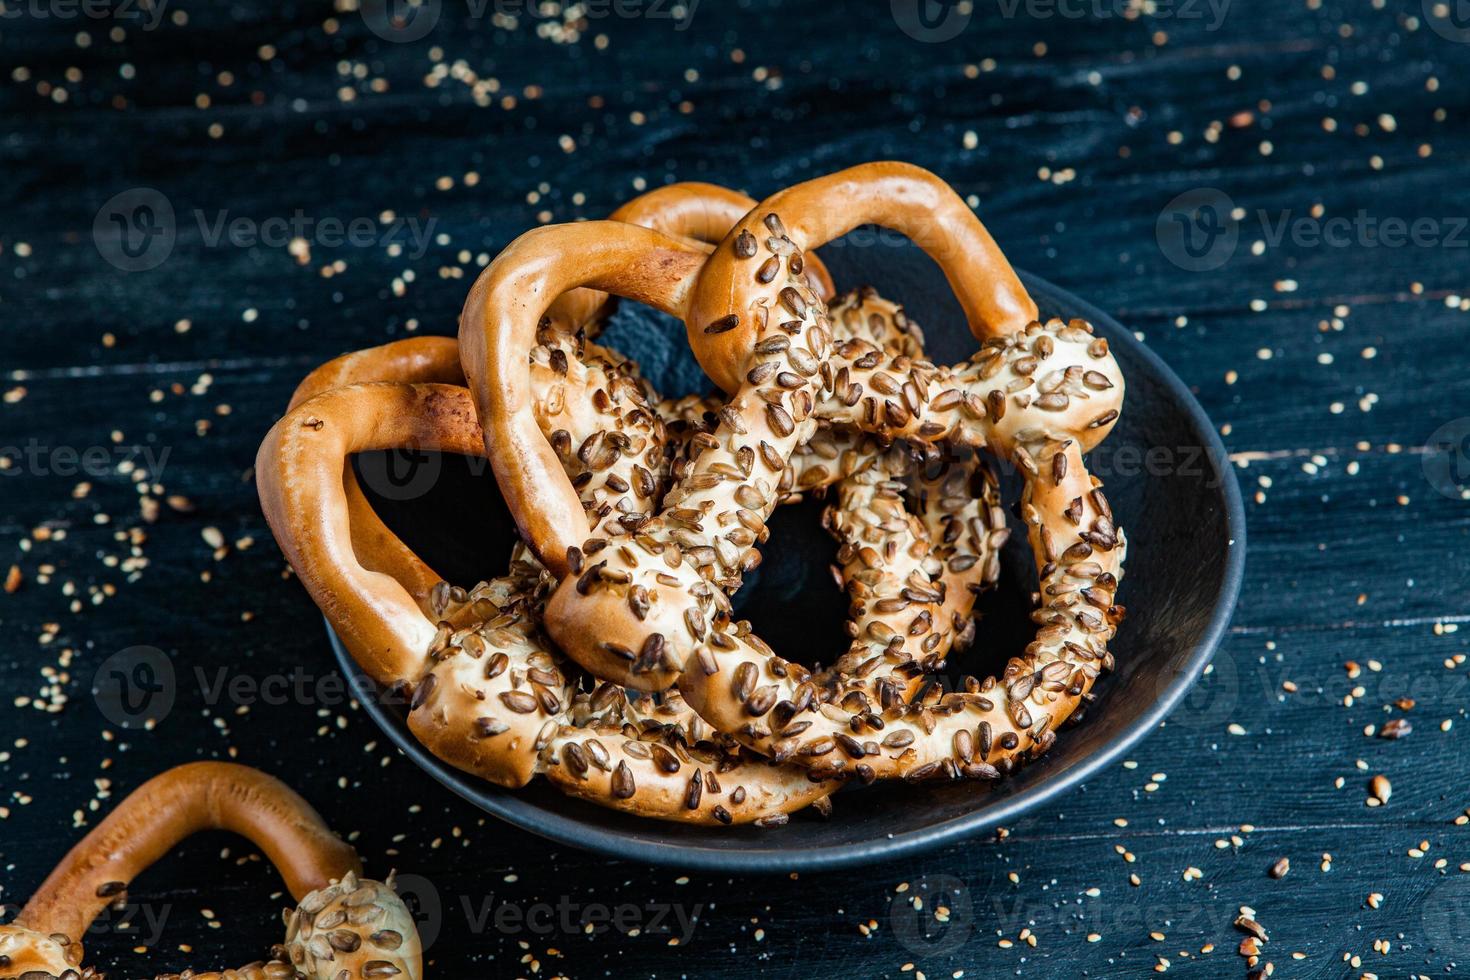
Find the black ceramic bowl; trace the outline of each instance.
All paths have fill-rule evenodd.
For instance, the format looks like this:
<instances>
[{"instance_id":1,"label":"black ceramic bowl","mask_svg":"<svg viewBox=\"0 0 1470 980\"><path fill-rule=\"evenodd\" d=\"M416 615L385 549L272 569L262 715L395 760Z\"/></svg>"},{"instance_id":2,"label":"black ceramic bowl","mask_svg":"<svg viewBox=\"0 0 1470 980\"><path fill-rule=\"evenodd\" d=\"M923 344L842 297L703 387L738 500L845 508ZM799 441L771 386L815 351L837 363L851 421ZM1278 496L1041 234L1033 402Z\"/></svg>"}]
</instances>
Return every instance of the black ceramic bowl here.
<instances>
[{"instance_id":1,"label":"black ceramic bowl","mask_svg":"<svg viewBox=\"0 0 1470 980\"><path fill-rule=\"evenodd\" d=\"M370 686L358 690L365 708L388 736L417 764L465 799L519 827L562 843L629 860L741 873L837 868L908 855L990 829L1052 800L1120 757L1159 723L1198 677L1226 630L1242 577L1246 528L1237 485L1214 429L1191 394L1169 369L1110 316L1033 276L1022 276L1045 316L1083 317L1108 339L1128 382L1124 411L1108 440L1088 458L1090 471L1101 477L1130 547L1119 600L1131 609L1112 646L1118 668L1098 684L1099 701L1080 722L1065 727L1049 755L995 788L977 783L848 787L837 794L831 819L801 812L783 827L713 829L642 820L566 797L540 780L518 791L505 790L457 771L424 750L407 730L401 705L384 703ZM359 459L359 473L385 520L446 578L467 585L503 571L515 530L483 461L429 458L403 469L406 460ZM778 510L762 565L736 597L736 608L777 651L795 660L830 662L841 649L846 603L829 574L836 546L819 527L820 503L808 502ZM873 282L925 328L931 358L955 364L974 351L974 344L939 268L908 243L860 232L822 250L840 288ZM955 673L993 674L1030 639L1029 596L1036 577L1023 533L1015 533L1004 551L1002 586L981 600L979 638L971 650L950 659ZM688 351L681 325L626 303L604 336L605 342L636 359L662 392L680 393L710 388ZM359 676L334 635L332 645L345 673ZM1009 501L1016 500L1017 480L1002 480Z\"/></svg>"}]
</instances>

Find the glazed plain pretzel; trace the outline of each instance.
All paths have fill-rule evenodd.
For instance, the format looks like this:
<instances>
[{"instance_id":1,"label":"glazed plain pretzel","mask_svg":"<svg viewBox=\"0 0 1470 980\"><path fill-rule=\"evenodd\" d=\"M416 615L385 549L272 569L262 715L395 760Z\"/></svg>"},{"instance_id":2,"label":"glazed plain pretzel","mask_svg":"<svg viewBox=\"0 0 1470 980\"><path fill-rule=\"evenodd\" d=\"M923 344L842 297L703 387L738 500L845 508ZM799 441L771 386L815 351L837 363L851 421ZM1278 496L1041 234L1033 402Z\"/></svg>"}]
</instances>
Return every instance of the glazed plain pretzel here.
<instances>
[{"instance_id":1,"label":"glazed plain pretzel","mask_svg":"<svg viewBox=\"0 0 1470 980\"><path fill-rule=\"evenodd\" d=\"M394 542L392 563L358 558L342 474L352 453L404 447L476 456L485 452L467 390L451 385L371 383L329 389L295 407L271 429L257 456L257 477L263 508L282 551L359 664L380 682L411 692L408 727L436 756L465 771L505 786L522 786L541 771L564 790L603 805L660 819L713 824L782 822L786 814L826 796L831 787L814 786L799 768L773 766L686 719L651 724L614 688L581 695L540 633L539 564L513 559L510 573L465 592L444 586L430 589L427 614L403 582L382 570L404 560L415 566L407 581L442 581L400 542Z\"/></svg>"},{"instance_id":2,"label":"glazed plain pretzel","mask_svg":"<svg viewBox=\"0 0 1470 980\"><path fill-rule=\"evenodd\" d=\"M678 682L687 702L715 727L762 751L806 763L813 778L969 776L991 778L1045 748L1109 662L1106 646L1122 613L1113 601L1125 548L1098 484L1086 472L1081 456L1108 432L1118 415L1124 385L1116 364L1086 323L1035 322L1036 307L972 212L943 182L919 168L885 162L858 167L783 191L752 209L709 257L667 236L606 222L539 228L514 241L477 280L462 315L460 345L497 477L527 542L562 582L548 604L546 629L562 648L594 673L649 690ZM1037 639L1003 673L929 704L852 711L823 698L806 669L778 657L729 617L727 596L757 557L780 474L820 417L886 435L990 449L1015 461L1025 478L1022 511L1040 575ZM583 533L576 493L556 471L555 456L537 436L526 356L549 297L584 284L608 290L682 317L700 365L732 396L720 412L720 425L655 517L632 534ZM834 349L828 313L802 277L805 252L870 221L905 233L941 264L982 347L972 362L946 370L854 340Z\"/></svg>"},{"instance_id":3,"label":"glazed plain pretzel","mask_svg":"<svg viewBox=\"0 0 1470 980\"><path fill-rule=\"evenodd\" d=\"M0 977L52 976L80 980L98 975L83 965L82 940L98 913L125 899L130 882L191 834L208 829L228 830L246 837L262 850L282 876L298 907L285 913L287 936L269 961L258 961L236 971L185 974L198 980L260 980L303 976L317 980L419 979L423 975L420 942L412 916L392 888L392 875L385 884L360 878L360 863L353 848L332 834L312 807L281 782L256 770L230 763L204 762L182 765L150 780L125 799L62 860L12 924L0 926Z\"/></svg>"}]
</instances>

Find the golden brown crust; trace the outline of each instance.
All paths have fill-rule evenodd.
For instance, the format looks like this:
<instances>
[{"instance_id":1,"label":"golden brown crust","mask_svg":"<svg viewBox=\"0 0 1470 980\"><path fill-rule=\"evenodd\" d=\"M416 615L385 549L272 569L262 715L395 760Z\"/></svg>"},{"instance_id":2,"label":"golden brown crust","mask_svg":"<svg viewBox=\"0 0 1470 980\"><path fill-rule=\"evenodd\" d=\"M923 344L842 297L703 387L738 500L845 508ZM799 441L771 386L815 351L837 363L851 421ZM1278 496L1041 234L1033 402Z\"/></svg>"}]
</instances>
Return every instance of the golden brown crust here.
<instances>
[{"instance_id":1,"label":"golden brown crust","mask_svg":"<svg viewBox=\"0 0 1470 980\"><path fill-rule=\"evenodd\" d=\"M588 521L579 498L538 424L528 352L537 346L537 329L553 298L582 285L602 289L676 315L682 310L694 275L705 261L701 249L635 225L608 221L536 228L512 242L475 282L461 317L460 354L484 429L485 445L498 481L522 535L548 569L561 578L569 572L567 552L585 541Z\"/></svg>"},{"instance_id":2,"label":"golden brown crust","mask_svg":"<svg viewBox=\"0 0 1470 980\"><path fill-rule=\"evenodd\" d=\"M733 225L748 213L757 201L737 191L706 182L681 182L657 188L628 201L613 212L608 219L639 225L700 246L706 252L723 239ZM606 313L608 294L599 290L578 288L561 295L550 305L545 316L550 327L572 333L584 325L592 325ZM826 266L813 254L808 259L806 273L814 287L825 300L834 295L835 288Z\"/></svg>"},{"instance_id":3,"label":"golden brown crust","mask_svg":"<svg viewBox=\"0 0 1470 980\"><path fill-rule=\"evenodd\" d=\"M448 337L427 336L408 338L345 354L316 368L298 385L289 402L288 410L329 389L363 381L464 385L456 340ZM397 578L421 604L436 581L428 571L383 523L363 493L350 460L343 465L343 479L354 552L363 568Z\"/></svg>"},{"instance_id":4,"label":"golden brown crust","mask_svg":"<svg viewBox=\"0 0 1470 980\"><path fill-rule=\"evenodd\" d=\"M863 224L874 224L903 233L933 258L944 271L978 340L1021 329L1037 316L1036 305L976 215L950 187L932 173L910 164L883 161L864 164L789 187L758 204L729 231L702 272L686 321L691 346L704 371L725 391L734 391L741 378L736 369L757 338L755 318L745 316L737 327L714 336L703 332L704 326L733 310L744 312L751 287L749 277L772 258L801 257ZM781 230L777 232L770 223L774 215ZM759 245L749 256L751 241Z\"/></svg>"},{"instance_id":5,"label":"golden brown crust","mask_svg":"<svg viewBox=\"0 0 1470 980\"><path fill-rule=\"evenodd\" d=\"M381 383L362 395L342 394L355 388L333 388L298 406L271 429L257 454L256 476L263 512L287 558L360 666L379 684L392 685L413 676L434 635L434 625L425 615L430 597L425 586L440 579L405 548L398 553L392 574L372 569L354 548L343 478L345 462L353 453L379 449L412 448L479 456L484 452L472 405L464 389L441 385L409 386Z\"/></svg>"},{"instance_id":6,"label":"golden brown crust","mask_svg":"<svg viewBox=\"0 0 1470 980\"><path fill-rule=\"evenodd\" d=\"M415 980L421 976L419 941L409 912L389 887L357 878L361 867L354 849L331 833L313 807L281 782L256 770L230 763L202 762L180 766L152 779L136 790L70 851L30 900L12 926L0 927L0 968L8 976L41 969L56 975L84 976L82 938L99 912L124 898L131 881L188 836L206 829L228 830L245 836L261 849L283 877L292 896L300 902L293 920L325 927L317 914L322 896L340 892L345 881L374 913L330 923L332 956L313 967L300 958L294 961L311 978L401 976ZM372 972L373 964L384 964L398 972ZM298 929L293 927L286 938L289 949ZM385 927L395 930L396 939L382 934Z\"/></svg>"}]
</instances>

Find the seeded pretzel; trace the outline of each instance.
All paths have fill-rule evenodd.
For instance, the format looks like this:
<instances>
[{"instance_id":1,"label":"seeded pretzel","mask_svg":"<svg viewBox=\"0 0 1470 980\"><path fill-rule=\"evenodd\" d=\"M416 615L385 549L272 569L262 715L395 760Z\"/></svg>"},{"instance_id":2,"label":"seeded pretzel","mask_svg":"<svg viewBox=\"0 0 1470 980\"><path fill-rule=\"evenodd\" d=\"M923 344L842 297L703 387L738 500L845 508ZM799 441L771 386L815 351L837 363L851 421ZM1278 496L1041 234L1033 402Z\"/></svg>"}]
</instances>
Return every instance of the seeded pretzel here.
<instances>
[{"instance_id":1,"label":"seeded pretzel","mask_svg":"<svg viewBox=\"0 0 1470 980\"><path fill-rule=\"evenodd\" d=\"M425 746L449 764L504 786L521 786L542 771L562 789L606 806L660 819L699 823L783 822L786 814L826 796L831 788L812 785L801 770L743 756L740 746L675 725L641 726L637 715L624 713L617 691L591 711L540 632L539 565L514 560L509 574L465 592L442 586L430 590L427 614L401 581L358 560L342 476L350 453L404 447L480 456L484 451L467 390L451 386L376 383L328 389L287 413L268 434L257 458L257 478L264 512L283 551L354 657L373 677L411 693L408 726ZM418 566L410 581L440 580L400 542L394 554Z\"/></svg>"},{"instance_id":2,"label":"seeded pretzel","mask_svg":"<svg viewBox=\"0 0 1470 980\"><path fill-rule=\"evenodd\" d=\"M293 406L330 387L363 380L456 380L454 366L451 361L453 342L426 338L418 338L344 356L314 371L302 384L293 398ZM388 532L363 498L352 477L350 467L344 467L345 488L351 520L354 549L365 568L383 572L417 586L414 597L421 608L427 609L433 619L442 620L447 613L450 592L444 583L433 584L436 577ZM584 362L591 346L565 337L566 331L552 332L544 320L539 336L547 350L538 349L539 357L533 357L533 369L538 395L538 418L543 432L553 439L566 434L566 430L558 430L550 419L563 415L583 423L568 426L578 445L598 434L586 422L585 416L570 412L563 406L549 412L544 406L551 401L576 402L575 394L554 400L554 392L564 386L559 377L571 378L573 364ZM642 734L645 739L661 736L682 753L681 744L697 746L704 740L694 726L704 727L688 709L671 710L667 704L661 707L659 728L645 727ZM512 583L510 579L481 586L474 594L482 604L491 593L498 597L497 608L513 610L516 624L531 630L534 616L528 613L536 604L517 593L530 593L531 577ZM633 202L642 205L641 212L634 209L637 219L673 225L680 230L688 230L699 236L710 235L709 224L691 226L689 221L678 217L677 208L662 205L659 199L670 195L652 194ZM581 769L579 778L563 782L567 787L584 795L606 794L612 786L601 788L588 784L586 754L572 743L570 752L564 753L569 765L558 769L556 754L551 754L548 772L555 782L559 775L575 769ZM717 219L727 226L753 202L740 198ZM912 341L900 314L884 321L893 333ZM472 771L481 771L484 764L473 759L465 762L461 753L457 764ZM967 620L968 602L962 599L953 615L956 621ZM600 395L603 390L584 383L565 385L575 390L580 388L586 401L588 389ZM535 371L556 359L559 351L563 360L559 371ZM862 453L847 453L848 457L868 461L881 455L870 450ZM719 762L728 767L731 746L723 743ZM731 195L706 188L702 192L720 200L731 200ZM716 803L711 808L716 819L725 819L728 811ZM463 590L453 590L456 602L462 604L472 600ZM599 350L596 356L601 362L613 362L617 355ZM672 198L677 204L689 200L693 191L683 191ZM862 335L875 331L879 319L875 314ZM589 310L598 304L584 302L573 304L573 309ZM738 803L745 790L737 786L733 795ZM596 500L588 500L584 491L583 506L596 507ZM431 672L425 679L432 685L439 675ZM378 679L389 684L388 675L378 671ZM604 731L608 730L606 718L597 721ZM944 633L945 645L939 656L948 648L949 634ZM545 320L555 324L557 317L553 312ZM440 630L433 645L438 646L444 631ZM554 665L542 664L541 670L554 669ZM557 301L563 306L572 293ZM563 465L571 462L563 450ZM928 550L926 545L916 558L923 557ZM637 751L645 747L632 744L630 750ZM768 813L763 819L770 821L777 815ZM643 499L644 507L651 505L652 500ZM937 640L941 634L936 630L931 638ZM860 614L861 606L855 605L855 614ZM595 742L594 747L594 754L601 749ZM677 735L677 741L670 741L670 735ZM709 747L705 745L706 760L709 755ZM544 750L545 743L533 746ZM857 588L856 578L849 585ZM535 655L545 658L544 650ZM887 453L890 458L899 454ZM574 465L568 471L576 472Z\"/></svg>"},{"instance_id":3,"label":"seeded pretzel","mask_svg":"<svg viewBox=\"0 0 1470 980\"><path fill-rule=\"evenodd\" d=\"M842 544L843 580L853 597L853 650L822 676L841 686L841 695L877 698L886 704L913 691L923 673L941 665L956 635L973 630L969 616L975 593L994 583L999 571L992 552L997 543L988 532L976 537L970 516L977 510L987 515L998 511L993 477L972 465L954 468L943 478L960 492L916 492L921 522L908 514L900 494L918 466L913 454L898 447L885 449L854 430L828 430L804 447L781 484L808 490L838 482L836 502L827 510L826 523ZM344 356L318 368L298 388L293 404L333 386L373 380L421 381L453 377L458 369L452 340L416 337ZM354 552L363 567L400 579L432 622L445 619L448 588L383 525L350 478L345 487ZM897 307L867 290L843 299L845 314L836 322L840 337L865 336L893 351L918 349L923 337ZM596 431L586 422L571 428L572 441L581 444ZM402 679L397 671L376 678L387 685ZM913 643L887 642L899 634ZM543 421L542 430L551 436L554 428ZM690 423L696 431L704 428L703 420ZM653 474L662 486L664 473ZM645 510L655 501L642 499Z\"/></svg>"},{"instance_id":4,"label":"seeded pretzel","mask_svg":"<svg viewBox=\"0 0 1470 980\"><path fill-rule=\"evenodd\" d=\"M592 672L651 690L678 682L687 702L715 727L764 752L804 760L815 778L956 775L991 778L1045 748L1109 661L1106 645L1122 612L1112 603L1124 549L1106 502L1081 459L1115 422L1123 386L1116 365L1086 324L1036 323L1034 304L971 210L942 181L917 168L882 162L794 186L755 207L705 261L685 244L654 233L600 223L540 228L514 241L474 284L461 321L461 349L496 474L524 536L561 583L547 607L547 629L560 646ZM1021 507L1041 577L1038 639L1008 664L1002 681L976 682L932 705L852 712L821 698L805 668L784 661L729 616L727 595L755 562L780 475L820 417L884 435L989 448L1017 462L1027 482ZM633 533L584 535L576 494L556 472L554 455L536 435L526 359L547 298L583 284L629 296L683 319L700 365L732 397L720 411L720 424L656 516ZM853 340L833 350L830 318L801 275L805 252L870 221L904 232L941 263L983 348L971 364L945 370Z\"/></svg>"},{"instance_id":5,"label":"seeded pretzel","mask_svg":"<svg viewBox=\"0 0 1470 980\"><path fill-rule=\"evenodd\" d=\"M909 699L929 673L942 667L953 643L966 646L975 633L971 614L976 594L994 585L999 575L999 549L1008 537L994 476L969 451L927 460L902 443L884 447L876 438L851 427L825 427L797 449L779 485L783 500L798 499L805 492L835 485L835 500L824 513L824 524L840 543L838 577L851 596L851 649L812 681L831 700L865 705L871 700L887 706ZM835 342L866 339L891 354L922 354L923 334L898 305L865 288L840 297L830 312ZM669 410L697 431L712 432L719 405L712 399L680 399Z\"/></svg>"},{"instance_id":6,"label":"seeded pretzel","mask_svg":"<svg viewBox=\"0 0 1470 980\"><path fill-rule=\"evenodd\" d=\"M236 971L185 974L198 980L305 976L317 980L361 980L396 977L417 980L423 976L420 943L412 916L392 889L392 875L385 884L359 878L361 867L354 849L331 833L311 806L281 782L256 770L230 763L204 762L180 766L150 780L124 800L63 859L11 925L0 925L0 976L56 976L78 980L101 976L83 965L82 939L101 910L125 900L129 883L184 839L201 830L228 830L249 838L278 869L298 907L285 913L287 936L268 961L258 961Z\"/></svg>"},{"instance_id":7,"label":"seeded pretzel","mask_svg":"<svg viewBox=\"0 0 1470 980\"><path fill-rule=\"evenodd\" d=\"M403 340L343 355L312 371L296 389L289 404L289 409L328 389L359 381L464 384L457 345L452 338L426 336ZM612 219L659 229L695 243L715 243L757 202L741 193L710 183L686 182L663 186L631 200L612 213ZM609 382L603 390L625 390L626 384L611 377L626 368L636 387L636 367L608 349L579 342L572 335L582 329L594 330L606 314L607 294L579 288L557 298L548 311L541 335L549 342L545 365L577 359L588 365L586 377ZM355 550L368 569L393 575L401 581L421 608L427 609L429 592L437 582L414 578L425 569L386 527L366 499L349 464L343 472ZM834 294L829 272L815 255L805 269L814 287L825 297Z\"/></svg>"}]
</instances>

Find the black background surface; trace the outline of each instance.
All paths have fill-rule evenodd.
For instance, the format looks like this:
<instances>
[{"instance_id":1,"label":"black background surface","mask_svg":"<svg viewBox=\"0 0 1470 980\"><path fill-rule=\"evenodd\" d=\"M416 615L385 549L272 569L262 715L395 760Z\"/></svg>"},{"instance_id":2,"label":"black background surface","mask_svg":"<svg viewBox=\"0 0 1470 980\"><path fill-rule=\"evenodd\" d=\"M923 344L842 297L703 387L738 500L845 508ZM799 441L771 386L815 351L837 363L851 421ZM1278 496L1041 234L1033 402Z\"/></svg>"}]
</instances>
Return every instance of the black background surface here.
<instances>
[{"instance_id":1,"label":"black background surface","mask_svg":"<svg viewBox=\"0 0 1470 980\"><path fill-rule=\"evenodd\" d=\"M161 769L194 758L237 758L285 777L357 844L376 874L396 865L439 901L431 976L1002 976L1140 976L1167 959L1171 975L1244 976L1233 919L1246 904L1267 928L1276 977L1440 975L1470 956L1470 890L1465 749L1466 504L1453 483L1465 466L1470 192L1465 191L1470 35L1416 1L1284 3L1166 4L1137 17L1112 4L979 1L957 20L912 21L913 3L699 3L685 28L646 7L595 6L586 21L478 16L447 0L427 38L387 42L350 3L195 3L90 18L62 0L11 2L0 22L0 457L0 571L18 564L23 585L0 599L0 901L20 903L108 803ZM969 196L1012 260L1116 314L1178 371L1220 426L1247 498L1252 540L1247 582L1228 642L1189 703L1119 768L991 838L902 863L796 879L679 875L558 848L484 818L398 758L362 713L334 696L320 619L269 540L249 476L256 444L302 373L333 354L417 332L449 334L479 262L536 222L602 216L639 189L676 179L711 179L761 195L798 179L883 156L931 167ZM279 938L277 880L240 840L197 838L135 885L132 898L167 923L144 956L147 922L93 938L91 961L121 976L245 961ZM152 732L125 731L107 719L88 691L107 658L140 645L164 650L179 679L174 707ZM1203 187L1225 193L1240 209L1238 247L1218 269L1189 272L1155 234L1176 195ZM288 218L372 220L371 245L329 247L316 226L304 265L280 242L239 244L213 237L218 220ZM166 261L147 271L122 272L107 216L141 201L135 188L155 188L176 213ZM194 670L256 684L279 675L324 683L307 698L212 699ZM562 927L595 904L636 906L637 936ZM433 228L422 250L382 222L384 211ZM1395 716L1413 721L1413 734L1393 742L1365 733ZM1364 806L1373 773L1393 780L1387 806ZM1420 220L1419 241L1396 244L1394 223ZM78 473L69 453L93 448L94 473ZM651 905L698 915L690 932ZM154 464L141 486L118 463ZM1278 882L1266 870L1285 855L1293 869ZM143 520L142 496L161 503L155 522ZM230 543L217 558L204 529Z\"/></svg>"}]
</instances>

